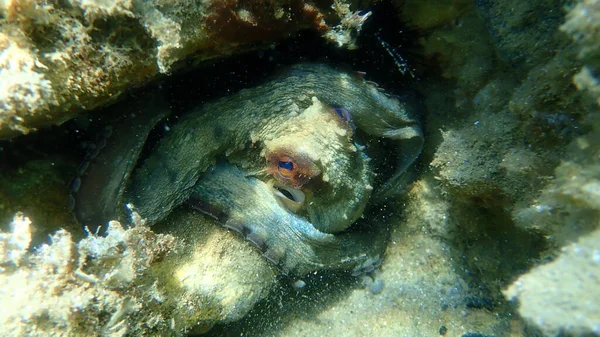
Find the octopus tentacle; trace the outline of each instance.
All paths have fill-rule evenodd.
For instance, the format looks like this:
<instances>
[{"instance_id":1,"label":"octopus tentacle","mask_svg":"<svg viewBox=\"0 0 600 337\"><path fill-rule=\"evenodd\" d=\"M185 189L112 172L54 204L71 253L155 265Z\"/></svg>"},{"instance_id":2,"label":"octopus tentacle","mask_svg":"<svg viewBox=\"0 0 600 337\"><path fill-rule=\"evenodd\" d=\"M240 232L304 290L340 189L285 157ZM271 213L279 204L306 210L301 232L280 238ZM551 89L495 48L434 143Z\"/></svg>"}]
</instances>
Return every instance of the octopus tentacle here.
<instances>
[{"instance_id":1,"label":"octopus tentacle","mask_svg":"<svg viewBox=\"0 0 600 337\"><path fill-rule=\"evenodd\" d=\"M146 141L147 136L156 124L170 113L169 107L162 99L162 95L156 92L151 92L141 97L136 103L120 104L115 107L116 111L121 111L124 117L112 127L105 128L103 138L105 144L95 147L95 151L89 153L79 168L76 176L73 180L71 188L72 206L75 217L83 225L91 229L106 225L111 220L122 218L124 203L123 198L128 179L135 166ZM136 111L143 111L143 113L131 114L133 104Z\"/></svg>"},{"instance_id":2,"label":"octopus tentacle","mask_svg":"<svg viewBox=\"0 0 600 337\"><path fill-rule=\"evenodd\" d=\"M385 226L371 232L354 231L335 235L321 232L305 219L292 213L280 206L269 185L253 177L246 177L241 170L227 163L219 163L215 168L210 170L202 176L193 188L193 192L187 203L204 213L220 214L216 219L224 227L239 233L262 252L263 256L277 266L284 274L303 275L311 271L323 269L335 269L352 271L353 275L372 272L383 255L387 234Z\"/></svg>"}]
</instances>

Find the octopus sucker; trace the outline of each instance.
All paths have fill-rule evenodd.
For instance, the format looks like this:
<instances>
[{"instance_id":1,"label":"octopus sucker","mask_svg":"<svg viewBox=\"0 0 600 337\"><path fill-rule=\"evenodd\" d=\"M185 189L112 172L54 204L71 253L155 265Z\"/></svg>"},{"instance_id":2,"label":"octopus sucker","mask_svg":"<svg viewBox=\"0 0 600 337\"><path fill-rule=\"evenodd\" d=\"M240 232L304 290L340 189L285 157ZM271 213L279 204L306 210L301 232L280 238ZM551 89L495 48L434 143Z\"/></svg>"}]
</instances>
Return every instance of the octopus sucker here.
<instances>
[{"instance_id":1,"label":"octopus sucker","mask_svg":"<svg viewBox=\"0 0 600 337\"><path fill-rule=\"evenodd\" d=\"M126 219L124 204L132 203L149 225L161 221L175 208L185 203L202 216L207 215L226 228L236 231L284 273L300 275L319 269L343 269L356 273L372 271L373 262L383 256L387 235L384 225L359 226L355 224L373 198L390 197L404 190L402 177L421 152L423 137L415 114L416 106L381 93L360 77L352 76L323 64L298 64L261 85L203 104L186 112L153 149L142 158L143 137L147 136L153 125L169 111L159 105L146 107L136 123L138 138L131 142L125 125L115 128L106 146L91 160L76 194L75 212L83 225L96 226L114 218ZM374 138L384 138L394 143L402 154L396 162L394 175L377 187L368 148L357 143L355 130Z\"/></svg>"}]
</instances>

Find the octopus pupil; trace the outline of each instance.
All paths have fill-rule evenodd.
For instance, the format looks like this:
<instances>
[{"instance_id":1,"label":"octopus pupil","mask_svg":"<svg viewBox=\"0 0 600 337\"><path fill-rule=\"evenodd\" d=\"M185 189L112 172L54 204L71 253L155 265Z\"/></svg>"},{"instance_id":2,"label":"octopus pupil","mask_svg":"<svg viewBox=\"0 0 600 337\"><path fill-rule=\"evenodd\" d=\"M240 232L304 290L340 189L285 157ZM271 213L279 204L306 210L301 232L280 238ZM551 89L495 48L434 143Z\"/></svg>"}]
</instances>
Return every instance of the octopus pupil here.
<instances>
[{"instance_id":1,"label":"octopus pupil","mask_svg":"<svg viewBox=\"0 0 600 337\"><path fill-rule=\"evenodd\" d=\"M292 170L293 168L293 162L289 161L279 161L279 165L278 163L279 168L282 168L288 170Z\"/></svg>"}]
</instances>

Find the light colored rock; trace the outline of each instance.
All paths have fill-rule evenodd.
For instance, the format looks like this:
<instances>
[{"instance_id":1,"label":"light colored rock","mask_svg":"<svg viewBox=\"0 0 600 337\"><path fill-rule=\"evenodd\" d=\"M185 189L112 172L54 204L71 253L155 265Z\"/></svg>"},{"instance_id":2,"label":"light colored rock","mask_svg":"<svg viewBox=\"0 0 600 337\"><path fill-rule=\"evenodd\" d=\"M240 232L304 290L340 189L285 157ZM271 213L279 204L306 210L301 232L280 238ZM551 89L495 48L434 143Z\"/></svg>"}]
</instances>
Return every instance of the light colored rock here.
<instances>
[{"instance_id":1,"label":"light colored rock","mask_svg":"<svg viewBox=\"0 0 600 337\"><path fill-rule=\"evenodd\" d=\"M349 10L343 1L337 1L338 7L346 10L334 10L325 3L320 7L304 1L294 2L276 0L267 2L227 0L120 0L116 1L94 0L74 0L59 2L36 0L1 0L0 5L0 139L27 133L45 125L62 123L84 110L89 110L114 102L124 91L143 85L161 74L166 74L183 65L177 63L190 57L197 61L229 55L236 52L267 45L273 41L290 36L300 29L312 28L324 34L326 38L342 45L352 45L363 22L361 16ZM325 13L333 21L325 22ZM338 26L335 20L342 21Z\"/></svg>"},{"instance_id":2,"label":"light colored rock","mask_svg":"<svg viewBox=\"0 0 600 337\"><path fill-rule=\"evenodd\" d=\"M564 333L578 336L590 334L600 334L600 308L598 304L600 300L600 231L598 230L588 235L581 237L579 241L563 248L559 257L554 261L535 268L518 279L504 291L506 298L519 301L519 313L530 323L538 327L548 336L554 336Z\"/></svg>"},{"instance_id":3,"label":"light colored rock","mask_svg":"<svg viewBox=\"0 0 600 337\"><path fill-rule=\"evenodd\" d=\"M31 234L30 227L31 221L21 213L15 215L10 227L11 227L11 233L0 233L0 265L6 264L10 263L18 267L23 257L27 253L31 240Z\"/></svg>"},{"instance_id":4,"label":"light colored rock","mask_svg":"<svg viewBox=\"0 0 600 337\"><path fill-rule=\"evenodd\" d=\"M174 240L171 236L157 236L143 226L126 232L118 223L113 223L108 238L102 238L91 236L77 244L72 239L71 234L61 229L53 235L50 243L36 248L35 253L22 254L13 263L19 263L19 267L3 264L3 269L0 273L0 302L3 308L11 308L0 312L0 334L4 336L46 336L52 334L60 334L74 336L98 335L102 333L112 336L122 336L128 329L126 324L131 322L127 314L138 313L146 307L140 303L139 293L125 295L124 288L135 286L137 274L147 269L149 263L165 254ZM13 233L2 233L3 242L16 241L28 228L26 218L17 215L14 222ZM10 251L5 251L0 260L5 261L11 255ZM28 245L21 245L21 251L26 250ZM134 330L139 326L135 324L130 327ZM153 316L149 313L145 318Z\"/></svg>"},{"instance_id":5,"label":"light colored rock","mask_svg":"<svg viewBox=\"0 0 600 337\"><path fill-rule=\"evenodd\" d=\"M145 336L149 335L180 336L189 331L203 332L211 328L215 323L235 321L245 315L256 303L267 295L275 281L275 271L251 246L233 234L194 213L178 212L168 220L178 224L173 234L157 234L141 223L130 229L125 229L117 222L110 222L106 238L91 234L76 243L69 232L61 229L53 235L50 243L36 248L34 253L27 253L31 229L28 219L21 215L15 216L12 233L0 233L0 305L11 310L0 310L0 336L43 336L59 334L73 336L101 335L106 336Z\"/></svg>"},{"instance_id":6,"label":"light colored rock","mask_svg":"<svg viewBox=\"0 0 600 337\"><path fill-rule=\"evenodd\" d=\"M277 270L250 244L239 235L215 224L207 218L196 213L180 211L171 215L164 225L169 234L181 239L184 243L182 250L170 261L165 261L159 268L159 279L171 279L169 283L182 291L184 297L204 298L217 305L218 309L216 317L210 317L213 323L237 321L249 312L257 302L265 298L276 283ZM185 316L197 309L180 303L177 310ZM166 296L177 298L177 294L170 293ZM193 321L189 321L186 326L192 326Z\"/></svg>"}]
</instances>

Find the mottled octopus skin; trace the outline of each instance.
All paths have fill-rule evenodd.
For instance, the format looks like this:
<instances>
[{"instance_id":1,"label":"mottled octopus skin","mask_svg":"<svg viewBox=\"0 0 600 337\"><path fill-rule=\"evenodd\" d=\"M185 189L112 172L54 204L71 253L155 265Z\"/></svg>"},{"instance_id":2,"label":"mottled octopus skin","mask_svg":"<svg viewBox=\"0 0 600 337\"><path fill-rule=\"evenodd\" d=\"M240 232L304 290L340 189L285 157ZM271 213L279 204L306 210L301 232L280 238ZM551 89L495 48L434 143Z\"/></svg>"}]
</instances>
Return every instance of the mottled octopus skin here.
<instances>
[{"instance_id":1,"label":"mottled octopus skin","mask_svg":"<svg viewBox=\"0 0 600 337\"><path fill-rule=\"evenodd\" d=\"M403 173L414 161L421 151L423 140L419 125L413 115L413 106L386 95L360 77L318 64L298 64L286 72L257 87L245 90L203 105L187 113L171 130L143 163L130 174L118 174L117 193L110 193L115 209L123 211L125 204L132 203L150 225L163 219L175 208L185 202L202 201L204 207L221 209L224 204L217 203L216 192L197 187L207 183L207 170L223 160L235 165L246 175L264 182L274 178L282 184L301 189L306 195L304 206L295 216L278 203L272 203L273 214L290 217L290 221L279 221L277 216L262 215L254 220L248 211L244 219L245 232L268 233L261 238L266 257L279 264L283 255L283 270L305 272L311 269L336 268L341 265L348 269L360 268L377 260L384 240L381 235L352 234L347 228L361 216L372 192L373 177L368 156L352 141L353 126L374 136L396 141L400 154L394 175L376 192L377 196L394 194ZM289 173L275 174L273 157L287 160L288 156L297 158L299 162L308 161L298 179L288 180ZM249 212L253 205L242 203L235 207L224 207L243 215L244 204ZM337 112L341 107L352 115L352 127ZM91 211L78 213L80 218L102 219ZM233 204L238 196L229 189L224 200ZM331 247L343 247L344 253L332 253ZM374 249L366 249L364 242L370 242ZM240 229L230 224L224 225L231 228Z\"/></svg>"},{"instance_id":2,"label":"mottled octopus skin","mask_svg":"<svg viewBox=\"0 0 600 337\"><path fill-rule=\"evenodd\" d=\"M343 107L352 113L356 127L372 135L397 140L402 150L396 175L387 183L386 189L393 189L395 181L415 159L421 151L423 141L420 127L410 111L412 107L387 96L359 77L335 70L325 65L317 64L300 64L293 67L286 73L258 87L247 89L204 105L189 113L178 122L154 152L134 174L134 178L126 194L125 200L134 204L142 215L152 223L165 217L173 208L183 203L189 196L194 185L201 175L221 157L239 165L249 172L264 172L266 160L263 156L265 142L275 141L283 137L289 137L288 146L300 146L289 132L280 128L313 104L313 96L326 105ZM340 163L336 157L353 149L339 150L331 148L325 159L330 166L321 168L331 183L325 184L326 191L314 197L323 199L314 202L310 220L318 228L329 228L329 222L335 223L330 227L345 228L357 218L347 214L347 210L361 208L370 193L365 183L370 181L359 152ZM314 125L298 123L298 127L311 129ZM351 141L339 146L355 147ZM347 220L341 219L346 214Z\"/></svg>"},{"instance_id":3,"label":"mottled octopus skin","mask_svg":"<svg viewBox=\"0 0 600 337\"><path fill-rule=\"evenodd\" d=\"M280 206L269 185L253 177L247 177L243 171L227 163L220 163L215 167L208 170L194 187L192 195L187 203L205 212L207 205L211 210L210 215L227 228L236 231L260 250L265 258L272 262L284 273L290 275L304 275L309 272L324 269L352 270L355 274L368 273L381 259L386 243L387 231L382 228L376 228L370 232L350 231L334 235L319 231L303 217L293 214Z\"/></svg>"}]
</instances>

